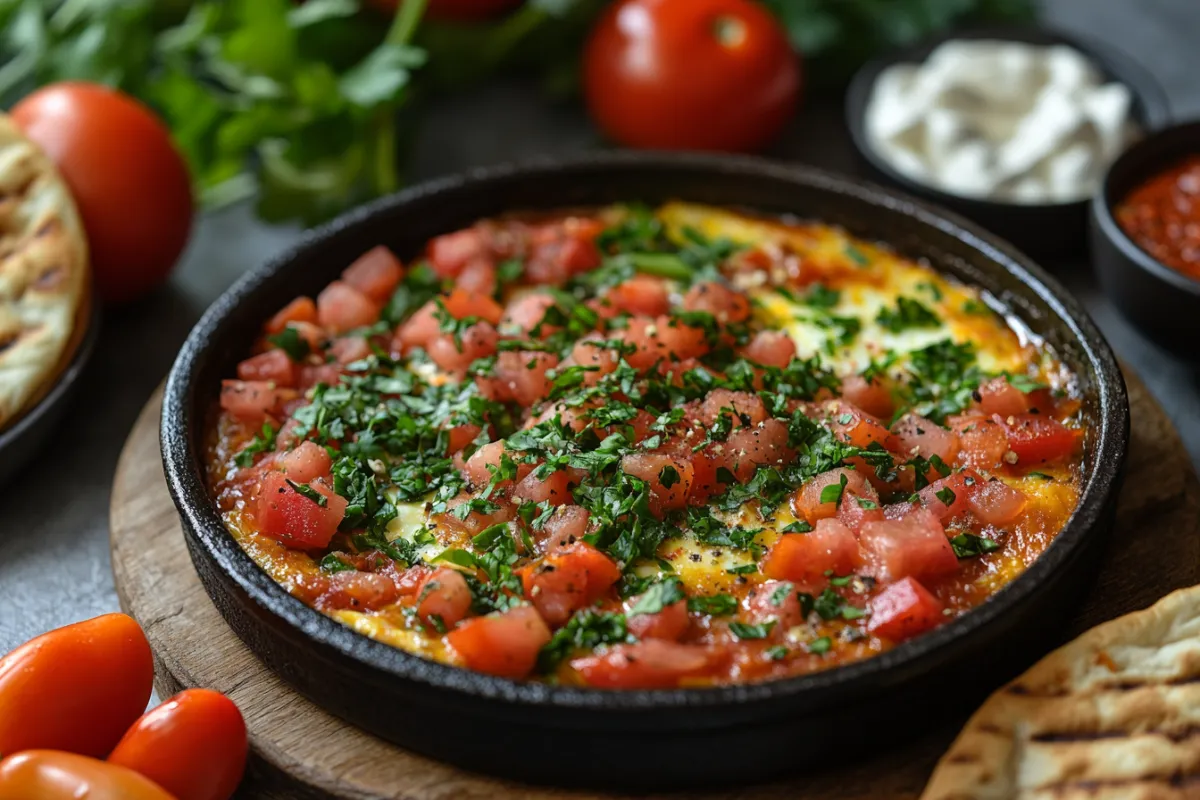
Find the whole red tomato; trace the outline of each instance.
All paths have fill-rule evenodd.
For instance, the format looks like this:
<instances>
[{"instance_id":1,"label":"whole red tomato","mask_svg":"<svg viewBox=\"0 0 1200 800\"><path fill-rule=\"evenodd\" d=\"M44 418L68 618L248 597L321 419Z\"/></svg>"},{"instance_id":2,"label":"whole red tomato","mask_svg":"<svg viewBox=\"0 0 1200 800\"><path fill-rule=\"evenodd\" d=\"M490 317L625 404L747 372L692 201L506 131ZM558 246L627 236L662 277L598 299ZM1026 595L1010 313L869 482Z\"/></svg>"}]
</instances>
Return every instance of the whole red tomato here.
<instances>
[{"instance_id":1,"label":"whole red tomato","mask_svg":"<svg viewBox=\"0 0 1200 800\"><path fill-rule=\"evenodd\" d=\"M192 221L193 201L187 167L172 143L168 131L150 110L121 92L95 84L68 82L46 86L22 100L10 112L17 125L57 163L78 205L86 231L97 290L106 301L123 302L137 298L165 280L186 244Z\"/></svg>"},{"instance_id":2,"label":"whole red tomato","mask_svg":"<svg viewBox=\"0 0 1200 800\"><path fill-rule=\"evenodd\" d=\"M152 691L153 661L150 646L136 621L123 614L109 614L49 632L30 641L0 659L0 755L30 749L54 749L104 758L144 710Z\"/></svg>"},{"instance_id":3,"label":"whole red tomato","mask_svg":"<svg viewBox=\"0 0 1200 800\"><path fill-rule=\"evenodd\" d=\"M626 145L644 148L743 151L759 149L776 136L795 110L801 84L800 63L775 19L764 8L751 0L620 0L608 8L593 28L584 56L584 92L591 115L608 136Z\"/></svg>"},{"instance_id":4,"label":"whole red tomato","mask_svg":"<svg viewBox=\"0 0 1200 800\"><path fill-rule=\"evenodd\" d=\"M45 750L31 750L12 755L0 762L0 800L138 800L174 800L170 794L149 779L129 769L73 753ZM196 753L197 760L203 760L204 754Z\"/></svg>"},{"instance_id":5,"label":"whole red tomato","mask_svg":"<svg viewBox=\"0 0 1200 800\"><path fill-rule=\"evenodd\" d=\"M430 19L452 21L478 21L497 16L520 5L524 0L429 0L426 14ZM401 0L368 0L372 5L384 12L394 13Z\"/></svg>"},{"instance_id":6,"label":"whole red tomato","mask_svg":"<svg viewBox=\"0 0 1200 800\"><path fill-rule=\"evenodd\" d=\"M201 689L193 689L182 692L144 715L130 728L107 759L109 763L126 767L148 777L179 800L228 800L241 780L247 756L247 733L243 717L232 700L217 692Z\"/></svg>"}]
</instances>

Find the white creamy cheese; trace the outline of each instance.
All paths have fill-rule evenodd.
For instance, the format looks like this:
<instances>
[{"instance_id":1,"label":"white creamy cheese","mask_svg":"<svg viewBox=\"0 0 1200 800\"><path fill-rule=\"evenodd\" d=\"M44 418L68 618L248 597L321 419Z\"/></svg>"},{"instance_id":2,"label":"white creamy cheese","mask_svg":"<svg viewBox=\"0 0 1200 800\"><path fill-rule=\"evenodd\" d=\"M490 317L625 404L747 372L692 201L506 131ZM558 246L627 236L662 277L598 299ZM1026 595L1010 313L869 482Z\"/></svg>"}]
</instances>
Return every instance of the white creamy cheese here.
<instances>
[{"instance_id":1,"label":"white creamy cheese","mask_svg":"<svg viewBox=\"0 0 1200 800\"><path fill-rule=\"evenodd\" d=\"M1081 200L1093 192L1105 168L1136 134L1136 125L1130 120L1131 93L1125 85L1109 82L1087 58L1072 48L989 40L952 40L938 47L923 64L895 64L883 72L876 82L866 112L865 126L870 145L896 170L917 181L961 196L1030 204Z\"/></svg>"}]
</instances>

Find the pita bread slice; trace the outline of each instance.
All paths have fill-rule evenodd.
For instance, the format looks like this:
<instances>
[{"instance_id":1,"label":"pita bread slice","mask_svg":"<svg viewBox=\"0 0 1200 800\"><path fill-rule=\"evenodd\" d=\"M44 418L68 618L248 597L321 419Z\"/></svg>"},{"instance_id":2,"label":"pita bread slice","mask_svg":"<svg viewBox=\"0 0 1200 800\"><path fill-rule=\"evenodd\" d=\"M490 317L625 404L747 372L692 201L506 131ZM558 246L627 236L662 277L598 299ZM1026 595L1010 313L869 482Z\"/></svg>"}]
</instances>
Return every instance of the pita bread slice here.
<instances>
[{"instance_id":1,"label":"pita bread slice","mask_svg":"<svg viewBox=\"0 0 1200 800\"><path fill-rule=\"evenodd\" d=\"M21 134L8 116L0 114L0 430L9 425L35 402L53 382L79 342L80 319L90 284L86 241L80 219L69 190L51 160Z\"/></svg>"},{"instance_id":2,"label":"pita bread slice","mask_svg":"<svg viewBox=\"0 0 1200 800\"><path fill-rule=\"evenodd\" d=\"M973 716L938 765L921 798L935 800L1200 800L1200 586L1174 592L1149 608L1099 625L1043 659L1027 672L992 695Z\"/></svg>"}]
</instances>

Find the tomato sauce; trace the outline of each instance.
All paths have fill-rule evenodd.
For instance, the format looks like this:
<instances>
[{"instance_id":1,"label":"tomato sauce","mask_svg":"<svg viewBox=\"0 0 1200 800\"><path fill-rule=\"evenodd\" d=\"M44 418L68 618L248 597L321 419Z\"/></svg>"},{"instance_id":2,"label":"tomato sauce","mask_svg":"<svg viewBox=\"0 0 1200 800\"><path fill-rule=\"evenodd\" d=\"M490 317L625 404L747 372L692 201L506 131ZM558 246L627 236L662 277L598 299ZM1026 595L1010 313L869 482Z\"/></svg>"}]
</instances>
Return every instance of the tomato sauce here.
<instances>
[{"instance_id":1,"label":"tomato sauce","mask_svg":"<svg viewBox=\"0 0 1200 800\"><path fill-rule=\"evenodd\" d=\"M829 226L756 219L705 207L670 204L653 212L634 207L486 221L430 241L423 258L406 265L381 246L365 254L317 297L295 299L264 325L263 337L224 387L211 431L209 480L227 527L249 555L291 594L356 631L418 655L503 677L614 689L728 684L803 674L870 657L976 607L1021 573L1049 545L1077 505L1083 437L1075 380L1052 353L1019 336L969 288Z\"/></svg>"},{"instance_id":2,"label":"tomato sauce","mask_svg":"<svg viewBox=\"0 0 1200 800\"><path fill-rule=\"evenodd\" d=\"M1132 191L1116 209L1116 218L1122 228L1140 247L1162 263L1186 276L1200 280L1200 154L1188 158L1149 179Z\"/></svg>"}]
</instances>

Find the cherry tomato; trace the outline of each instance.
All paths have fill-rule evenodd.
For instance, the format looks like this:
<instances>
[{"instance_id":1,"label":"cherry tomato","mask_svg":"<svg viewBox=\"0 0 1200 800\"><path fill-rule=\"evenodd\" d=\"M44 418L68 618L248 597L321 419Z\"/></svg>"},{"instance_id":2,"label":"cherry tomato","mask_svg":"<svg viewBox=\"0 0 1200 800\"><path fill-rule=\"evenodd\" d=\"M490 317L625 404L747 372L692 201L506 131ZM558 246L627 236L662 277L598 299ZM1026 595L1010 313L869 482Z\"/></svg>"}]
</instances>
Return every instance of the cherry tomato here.
<instances>
[{"instance_id":1,"label":"cherry tomato","mask_svg":"<svg viewBox=\"0 0 1200 800\"><path fill-rule=\"evenodd\" d=\"M228 800L241 780L247 756L247 733L243 718L234 702L218 692L202 689L191 689L183 692L142 716L128 731L108 758L108 762L131 769L149 778L180 800Z\"/></svg>"},{"instance_id":2,"label":"cherry tomato","mask_svg":"<svg viewBox=\"0 0 1200 800\"><path fill-rule=\"evenodd\" d=\"M140 296L164 281L183 249L191 227L193 207L190 180L186 165L171 141L168 130L148 109L123 93L103 86L78 82L67 82L46 86L22 100L11 111L15 123L56 162L77 203L87 235L96 286L101 296L109 302L126 302Z\"/></svg>"},{"instance_id":3,"label":"cherry tomato","mask_svg":"<svg viewBox=\"0 0 1200 800\"><path fill-rule=\"evenodd\" d=\"M425 15L434 20L467 22L484 20L497 16L521 5L524 0L430 0ZM400 0L368 0L374 7L386 13L394 13L399 5Z\"/></svg>"},{"instance_id":4,"label":"cherry tomato","mask_svg":"<svg viewBox=\"0 0 1200 800\"><path fill-rule=\"evenodd\" d=\"M753 0L621 0L609 7L594 27L584 54L584 91L590 113L607 135L626 145L644 148L738 151L757 150L774 138L794 112L801 85L800 63L775 19Z\"/></svg>"},{"instance_id":5,"label":"cherry tomato","mask_svg":"<svg viewBox=\"0 0 1200 800\"><path fill-rule=\"evenodd\" d=\"M174 800L171 795L148 778L127 768L72 753L48 750L31 750L12 755L0 762L0 800L133 800Z\"/></svg>"},{"instance_id":6,"label":"cherry tomato","mask_svg":"<svg viewBox=\"0 0 1200 800\"><path fill-rule=\"evenodd\" d=\"M0 753L6 754L29 749L55 749L99 757L106 756L133 722L142 714L151 695L154 670L150 646L136 621L123 614L109 614L52 631L34 639L0 659Z\"/></svg>"}]
</instances>

